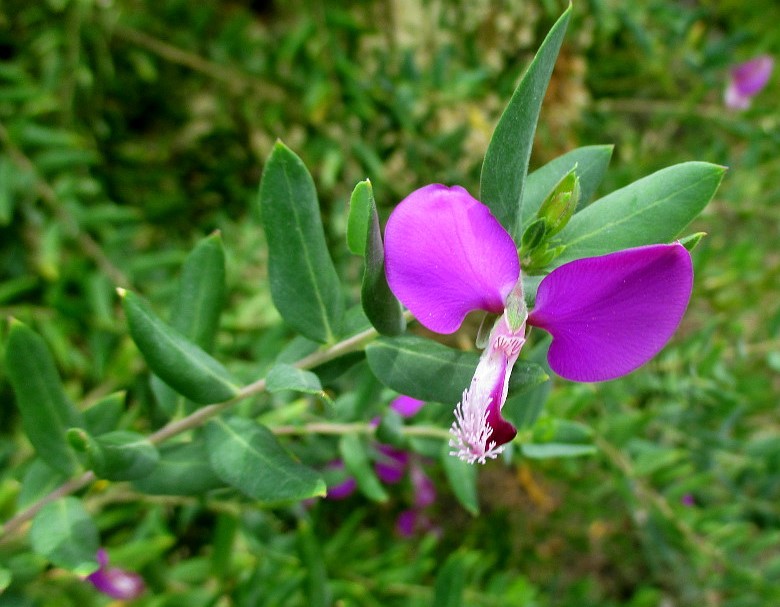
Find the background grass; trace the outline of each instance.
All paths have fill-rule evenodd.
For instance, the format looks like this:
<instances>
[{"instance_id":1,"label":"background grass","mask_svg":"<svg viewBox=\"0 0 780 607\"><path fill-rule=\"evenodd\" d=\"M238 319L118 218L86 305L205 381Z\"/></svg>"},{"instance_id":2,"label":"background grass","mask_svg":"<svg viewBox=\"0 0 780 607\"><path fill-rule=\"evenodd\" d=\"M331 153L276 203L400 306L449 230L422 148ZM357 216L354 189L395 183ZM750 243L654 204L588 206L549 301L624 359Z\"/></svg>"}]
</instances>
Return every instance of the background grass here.
<instances>
[{"instance_id":1,"label":"background grass","mask_svg":"<svg viewBox=\"0 0 780 607\"><path fill-rule=\"evenodd\" d=\"M780 383L779 225L780 141L777 76L746 113L729 112L721 102L729 65L763 52L780 56L780 6L774 1L583 0L578 3L544 106L533 157L534 167L577 145L615 143L615 152L602 194L669 164L696 158L730 167L714 202L692 228L709 233L695 252L696 282L692 305L674 342L648 366L622 380L596 385L556 384L544 413L590 425L599 453L589 458L494 464L479 471L483 515L473 519L455 503L436 466L428 466L441 492L432 514L440 531L400 540L394 532L395 515L409 502L408 488L398 488L389 505L377 506L357 497L304 510L260 510L225 501L145 499L95 486L90 502L117 564L142 571L151 588L141 605L431 605L597 606L767 606L780 602L780 442L777 438ZM215 228L223 232L228 254L228 303L217 348L240 377L257 378L288 339L265 289L264 238L250 211L265 158L277 136L300 154L315 176L332 249L344 276L359 276L343 245L346 200L355 182L369 176L384 214L410 190L430 182L457 183L476 193L482 156L499 113L545 32L565 6L556 0L511 2L382 0L377 2L125 0L3 0L0 17L0 314L21 318L46 337L73 399L86 404L115 389L129 389L128 412L141 428L154 421L146 371L120 320L113 286L135 287L162 309L171 298L181 260L195 242ZM17 544L1 553L16 581L0 605L88 605L108 602L69 575L48 569ZM11 515L31 448L21 439L10 386L0 376L0 512Z\"/></svg>"}]
</instances>

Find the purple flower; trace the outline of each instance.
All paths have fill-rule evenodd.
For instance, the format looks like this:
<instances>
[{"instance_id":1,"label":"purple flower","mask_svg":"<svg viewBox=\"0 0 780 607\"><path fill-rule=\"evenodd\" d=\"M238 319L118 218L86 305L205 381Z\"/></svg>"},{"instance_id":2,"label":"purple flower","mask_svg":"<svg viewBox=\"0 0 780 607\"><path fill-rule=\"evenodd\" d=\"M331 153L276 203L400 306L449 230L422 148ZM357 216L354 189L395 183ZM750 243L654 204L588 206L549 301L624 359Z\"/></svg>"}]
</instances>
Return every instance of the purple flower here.
<instances>
[{"instance_id":1,"label":"purple flower","mask_svg":"<svg viewBox=\"0 0 780 607\"><path fill-rule=\"evenodd\" d=\"M334 460L327 465L325 471L328 481L326 499L339 500L345 499L354 493L357 487L356 480L347 474L342 460Z\"/></svg>"},{"instance_id":2,"label":"purple flower","mask_svg":"<svg viewBox=\"0 0 780 607\"><path fill-rule=\"evenodd\" d=\"M100 548L96 554L96 558L100 568L86 578L98 591L115 599L128 600L139 597L145 590L144 580L138 574L120 569L108 567L108 555L104 549Z\"/></svg>"},{"instance_id":3,"label":"purple flower","mask_svg":"<svg viewBox=\"0 0 780 607\"><path fill-rule=\"evenodd\" d=\"M768 81L772 71L774 62L772 57L768 55L763 55L736 65L730 71L728 83L724 96L724 100L727 107L737 110L747 109L750 105L752 98L764 88Z\"/></svg>"},{"instance_id":4,"label":"purple flower","mask_svg":"<svg viewBox=\"0 0 780 607\"><path fill-rule=\"evenodd\" d=\"M433 184L415 191L402 201L389 218L385 234L387 280L393 292L426 328L439 333L456 332L468 312L480 310L501 314L491 332L472 381L455 410L451 444L455 455L471 463L494 459L516 435L516 429L501 416L511 372L525 341L526 324L544 329L554 337L547 358L555 373L573 381L602 381L628 374L658 353L677 328L689 301L693 276L690 254L680 243L649 245L567 263L552 271L539 285L535 308L529 313L525 305L516 243L485 206L461 188Z\"/></svg>"}]
</instances>

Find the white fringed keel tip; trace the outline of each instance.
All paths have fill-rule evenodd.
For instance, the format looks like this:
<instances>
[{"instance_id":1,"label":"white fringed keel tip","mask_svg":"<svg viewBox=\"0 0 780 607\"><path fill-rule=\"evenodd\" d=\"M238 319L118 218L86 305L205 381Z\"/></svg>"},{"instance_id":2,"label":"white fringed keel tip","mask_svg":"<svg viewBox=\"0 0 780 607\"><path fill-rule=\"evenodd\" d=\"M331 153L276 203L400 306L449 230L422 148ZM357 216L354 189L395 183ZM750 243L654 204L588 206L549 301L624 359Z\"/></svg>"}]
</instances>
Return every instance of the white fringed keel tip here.
<instances>
[{"instance_id":1,"label":"white fringed keel tip","mask_svg":"<svg viewBox=\"0 0 780 607\"><path fill-rule=\"evenodd\" d=\"M488 415L487 407L492 399L488 399L483 408L479 404L478 399L474 398L474 381L471 387L464 391L462 400L456 407L454 413L455 419L450 429L451 438L448 445L455 449L449 453L470 464L478 463L483 464L489 459L495 459L504 449L506 445L496 446L495 440L488 442L493 431L487 421Z\"/></svg>"},{"instance_id":2,"label":"white fringed keel tip","mask_svg":"<svg viewBox=\"0 0 780 607\"><path fill-rule=\"evenodd\" d=\"M497 445L495 440L490 440L494 431L489 422L489 407L497 398L499 412L507 397L510 374L524 342L524 325L518 332L511 332L502 316L491 332L488 346L482 354L470 386L464 391L463 397L454 410L455 420L450 429L451 438L448 445L454 449L449 453L471 464L477 463L484 464L490 459L494 459L505 450L505 445Z\"/></svg>"}]
</instances>

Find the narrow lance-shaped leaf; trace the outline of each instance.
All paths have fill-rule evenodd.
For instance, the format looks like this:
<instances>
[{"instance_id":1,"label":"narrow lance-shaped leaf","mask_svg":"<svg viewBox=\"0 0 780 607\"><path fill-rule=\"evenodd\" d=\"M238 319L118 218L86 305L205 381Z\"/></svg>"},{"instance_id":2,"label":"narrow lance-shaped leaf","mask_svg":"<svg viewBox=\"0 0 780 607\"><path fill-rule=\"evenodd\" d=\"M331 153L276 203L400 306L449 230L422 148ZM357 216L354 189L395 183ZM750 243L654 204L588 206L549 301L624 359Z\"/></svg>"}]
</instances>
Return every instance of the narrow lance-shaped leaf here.
<instances>
[{"instance_id":1,"label":"narrow lance-shaped leaf","mask_svg":"<svg viewBox=\"0 0 780 607\"><path fill-rule=\"evenodd\" d=\"M150 368L168 384L184 396L197 403L202 404L221 402L231 399L239 392L239 387L226 369L217 361L196 345L158 318L146 304L134 293L119 289L131 336Z\"/></svg>"},{"instance_id":2,"label":"narrow lance-shaped leaf","mask_svg":"<svg viewBox=\"0 0 780 607\"><path fill-rule=\"evenodd\" d=\"M97 569L96 554L99 547L98 530L78 498L66 497L53 502L43 507L34 518L30 532L30 539L34 550L57 566L70 570L79 575L87 575Z\"/></svg>"},{"instance_id":3,"label":"narrow lance-shaped leaf","mask_svg":"<svg viewBox=\"0 0 780 607\"><path fill-rule=\"evenodd\" d=\"M580 207L584 207L590 201L606 172L613 150L613 145L594 145L575 149L556 158L528 175L524 187L520 221L523 229L529 226L545 197L560 180L576 166L576 174L579 179L580 191Z\"/></svg>"},{"instance_id":4,"label":"narrow lance-shaped leaf","mask_svg":"<svg viewBox=\"0 0 780 607\"><path fill-rule=\"evenodd\" d=\"M216 232L198 242L188 256L183 265L177 295L171 309L170 318L170 325L180 333L208 353L212 351L225 296L225 254L220 234ZM154 375L151 380L152 389L159 406L170 418L184 408L186 399Z\"/></svg>"},{"instance_id":5,"label":"narrow lance-shaped leaf","mask_svg":"<svg viewBox=\"0 0 780 607\"><path fill-rule=\"evenodd\" d=\"M266 377L266 387L267 391L272 393L281 391L290 390L307 394L315 394L327 400L331 399L323 390L319 377L314 373L310 371L300 369L288 364L281 363L274 366L268 373Z\"/></svg>"},{"instance_id":6,"label":"narrow lance-shaped leaf","mask_svg":"<svg viewBox=\"0 0 780 607\"><path fill-rule=\"evenodd\" d=\"M5 367L16 397L16 401L21 415L23 429L39 456L49 465L63 474L71 474L78 462L66 439L66 429L84 424L79 412L65 394L55 363L43 339L31 329L19 321L12 319L5 352Z\"/></svg>"},{"instance_id":7,"label":"narrow lance-shaped leaf","mask_svg":"<svg viewBox=\"0 0 780 607\"><path fill-rule=\"evenodd\" d=\"M281 446L274 435L265 427L250 420L235 417L228 420L217 418L207 424L205 431L209 459L214 470L221 479L248 496L266 502L279 502L304 499L326 495L325 482L317 472L293 460Z\"/></svg>"},{"instance_id":8,"label":"narrow lance-shaped leaf","mask_svg":"<svg viewBox=\"0 0 780 607\"><path fill-rule=\"evenodd\" d=\"M340 283L327 247L314 183L302 160L281 142L277 142L265 166L259 190L259 202L269 250L269 278L273 302L286 322L305 336L319 342L333 341L339 333L344 311L344 301Z\"/></svg>"},{"instance_id":9,"label":"narrow lance-shaped leaf","mask_svg":"<svg viewBox=\"0 0 780 607\"><path fill-rule=\"evenodd\" d=\"M118 391L104 397L83 412L86 427L92 435L101 435L116 429L125 410L126 391Z\"/></svg>"},{"instance_id":10,"label":"narrow lance-shaped leaf","mask_svg":"<svg viewBox=\"0 0 780 607\"><path fill-rule=\"evenodd\" d=\"M224 487L225 483L214 472L209 461L208 451L204 442L200 440L191 442L163 446L160 451L160 458L155 466L146 476L133 481L133 487L137 490L150 495L173 495L186 496L201 495L210 490Z\"/></svg>"},{"instance_id":11,"label":"narrow lance-shaped leaf","mask_svg":"<svg viewBox=\"0 0 780 607\"><path fill-rule=\"evenodd\" d=\"M343 435L339 442L339 452L346 468L354 477L361 492L370 499L381 502L387 501L388 497L372 467L363 442L358 435Z\"/></svg>"},{"instance_id":12,"label":"narrow lance-shaped leaf","mask_svg":"<svg viewBox=\"0 0 780 607\"><path fill-rule=\"evenodd\" d=\"M71 429L68 433L68 437L72 445L83 453L88 467L93 470L98 477L113 481L125 481L140 478L148 474L155 466L160 458L156 449L146 437L138 433L127 431L114 431L95 438L82 429Z\"/></svg>"},{"instance_id":13,"label":"narrow lance-shaped leaf","mask_svg":"<svg viewBox=\"0 0 780 607\"><path fill-rule=\"evenodd\" d=\"M448 481L453 492L460 503L469 513L475 516L479 514L479 507L477 487L477 467L451 455L449 445L445 444L441 454L441 461Z\"/></svg>"},{"instance_id":14,"label":"narrow lance-shaped leaf","mask_svg":"<svg viewBox=\"0 0 780 607\"><path fill-rule=\"evenodd\" d=\"M453 349L428 339L414 336L402 336L393 338L380 338L366 347L366 355L369 366L374 374L382 383L398 392L421 400L448 403L460 402L464 390L470 383L479 359L478 352L465 352ZM542 367L533 362L517 361L510 382L510 392L542 383L548 378Z\"/></svg>"},{"instance_id":15,"label":"narrow lance-shaped leaf","mask_svg":"<svg viewBox=\"0 0 780 607\"><path fill-rule=\"evenodd\" d=\"M535 132L543 99L559 52L571 13L571 5L556 22L546 37L511 98L509 103L501 117L491 138L482 167L480 186L480 200L490 207L494 215L517 242L521 233L521 218L527 215L522 209L523 191Z\"/></svg>"},{"instance_id":16,"label":"narrow lance-shaped leaf","mask_svg":"<svg viewBox=\"0 0 780 607\"><path fill-rule=\"evenodd\" d=\"M365 269L361 289L361 303L364 311L371 324L381 333L387 335L400 335L405 329L405 322L399 302L388 286L385 272L384 249L378 215L370 181L366 180L357 184L352 194L348 224L353 232L347 236L352 241L358 240L357 230L362 229L363 244L360 248L365 255Z\"/></svg>"},{"instance_id":17,"label":"narrow lance-shaped leaf","mask_svg":"<svg viewBox=\"0 0 780 607\"><path fill-rule=\"evenodd\" d=\"M556 266L580 258L597 256L628 248L673 241L710 201L718 187L725 171L724 167L702 162L687 162L663 169L612 193L596 201L573 216L558 238L566 247L561 256L553 260Z\"/></svg>"},{"instance_id":18,"label":"narrow lance-shaped leaf","mask_svg":"<svg viewBox=\"0 0 780 607\"><path fill-rule=\"evenodd\" d=\"M459 552L452 552L438 571L434 586L434 595L432 604L436 607L461 607L464 603L464 594L466 586L466 581L469 573L466 566L466 554Z\"/></svg>"}]
</instances>

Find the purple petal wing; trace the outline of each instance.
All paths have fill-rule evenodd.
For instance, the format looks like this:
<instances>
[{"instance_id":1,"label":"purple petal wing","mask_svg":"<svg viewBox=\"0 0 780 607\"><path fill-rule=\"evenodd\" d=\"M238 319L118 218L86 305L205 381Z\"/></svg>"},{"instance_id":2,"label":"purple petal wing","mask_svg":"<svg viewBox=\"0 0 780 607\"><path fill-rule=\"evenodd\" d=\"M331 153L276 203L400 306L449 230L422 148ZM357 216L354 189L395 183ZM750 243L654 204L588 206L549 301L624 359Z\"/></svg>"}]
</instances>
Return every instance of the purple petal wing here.
<instances>
[{"instance_id":1,"label":"purple petal wing","mask_svg":"<svg viewBox=\"0 0 780 607\"><path fill-rule=\"evenodd\" d=\"M419 189L407 196L394 210L387 223L385 234L386 274L391 290L425 327L439 333L452 333L458 329L467 313L478 309L498 313L503 310L505 299L517 281L520 269L516 247L512 239L485 205L473 198L462 188L434 184Z\"/></svg>"},{"instance_id":2,"label":"purple petal wing","mask_svg":"<svg viewBox=\"0 0 780 607\"><path fill-rule=\"evenodd\" d=\"M599 257L580 259L561 266L544 278L538 289L535 307L527 322L548 331L554 337L547 357L551 367L559 376L576 381L604 381L627 374L646 362L661 350L679 325L688 303L692 288L693 272L690 254L681 244L653 245L625 250Z\"/></svg>"}]
</instances>

